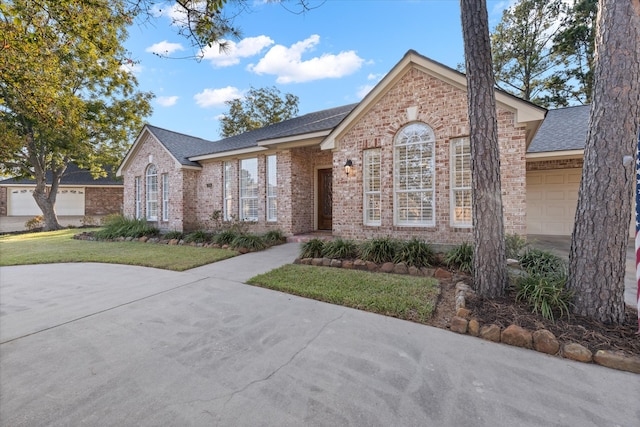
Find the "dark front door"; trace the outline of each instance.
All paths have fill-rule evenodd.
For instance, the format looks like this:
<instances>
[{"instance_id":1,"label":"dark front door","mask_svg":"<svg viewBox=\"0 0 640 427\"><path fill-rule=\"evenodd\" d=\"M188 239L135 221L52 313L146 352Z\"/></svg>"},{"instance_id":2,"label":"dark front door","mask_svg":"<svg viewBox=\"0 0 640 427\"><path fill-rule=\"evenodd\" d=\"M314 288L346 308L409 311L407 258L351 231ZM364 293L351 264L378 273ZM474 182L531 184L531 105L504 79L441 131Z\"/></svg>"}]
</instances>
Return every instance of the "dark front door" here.
<instances>
[{"instance_id":1,"label":"dark front door","mask_svg":"<svg viewBox=\"0 0 640 427\"><path fill-rule=\"evenodd\" d=\"M320 169L318 172L318 230L332 230L332 169Z\"/></svg>"}]
</instances>

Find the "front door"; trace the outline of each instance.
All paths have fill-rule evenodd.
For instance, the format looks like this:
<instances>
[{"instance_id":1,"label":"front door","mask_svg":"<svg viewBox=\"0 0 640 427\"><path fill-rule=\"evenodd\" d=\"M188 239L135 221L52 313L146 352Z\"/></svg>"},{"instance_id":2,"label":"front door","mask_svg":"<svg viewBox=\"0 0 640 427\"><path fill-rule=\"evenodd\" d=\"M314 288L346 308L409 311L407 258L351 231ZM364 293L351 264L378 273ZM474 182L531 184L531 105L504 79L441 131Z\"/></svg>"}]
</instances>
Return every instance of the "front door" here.
<instances>
[{"instance_id":1,"label":"front door","mask_svg":"<svg viewBox=\"0 0 640 427\"><path fill-rule=\"evenodd\" d=\"M318 230L332 230L332 169L320 169L318 172Z\"/></svg>"}]
</instances>

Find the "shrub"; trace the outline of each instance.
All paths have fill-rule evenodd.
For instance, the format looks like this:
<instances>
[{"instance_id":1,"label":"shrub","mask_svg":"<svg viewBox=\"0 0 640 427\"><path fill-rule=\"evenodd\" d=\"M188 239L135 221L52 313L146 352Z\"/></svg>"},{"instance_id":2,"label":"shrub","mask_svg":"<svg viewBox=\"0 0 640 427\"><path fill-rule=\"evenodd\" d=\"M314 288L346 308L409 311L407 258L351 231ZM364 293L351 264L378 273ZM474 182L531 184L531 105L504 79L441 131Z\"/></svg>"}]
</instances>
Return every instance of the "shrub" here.
<instances>
[{"instance_id":1,"label":"shrub","mask_svg":"<svg viewBox=\"0 0 640 427\"><path fill-rule=\"evenodd\" d=\"M323 256L325 242L319 239L315 238L305 242L301 245L300 258L319 258Z\"/></svg>"},{"instance_id":2,"label":"shrub","mask_svg":"<svg viewBox=\"0 0 640 427\"><path fill-rule=\"evenodd\" d=\"M397 252L399 245L398 241L389 237L377 238L366 241L360 246L360 255L363 260L378 263L393 262Z\"/></svg>"},{"instance_id":3,"label":"shrub","mask_svg":"<svg viewBox=\"0 0 640 427\"><path fill-rule=\"evenodd\" d=\"M566 275L567 267L565 261L553 253L549 251L532 248L524 253L519 259L521 267L530 275L535 275L542 276L559 274L562 275Z\"/></svg>"},{"instance_id":4,"label":"shrub","mask_svg":"<svg viewBox=\"0 0 640 427\"><path fill-rule=\"evenodd\" d=\"M184 236L184 243L207 243L212 241L212 234L206 231L202 230L198 230L188 234Z\"/></svg>"},{"instance_id":5,"label":"shrub","mask_svg":"<svg viewBox=\"0 0 640 427\"><path fill-rule=\"evenodd\" d=\"M528 244L527 239L517 234L505 234L505 248L506 258L511 259L518 259L525 248L527 248Z\"/></svg>"},{"instance_id":6,"label":"shrub","mask_svg":"<svg viewBox=\"0 0 640 427\"><path fill-rule=\"evenodd\" d=\"M214 235L212 239L214 243L218 244L219 245L230 245L234 239L235 239L238 234L232 231L226 230L228 231L222 231Z\"/></svg>"},{"instance_id":7,"label":"shrub","mask_svg":"<svg viewBox=\"0 0 640 427\"><path fill-rule=\"evenodd\" d=\"M471 273L473 269L473 245L467 242L465 242L457 246L446 252L444 260L447 266L454 267L461 271L468 273Z\"/></svg>"},{"instance_id":8,"label":"shrub","mask_svg":"<svg viewBox=\"0 0 640 427\"><path fill-rule=\"evenodd\" d=\"M344 240L339 238L332 241L325 243L323 251L323 256L328 258L343 259L352 259L357 257L358 251L358 247L356 243L350 240Z\"/></svg>"},{"instance_id":9,"label":"shrub","mask_svg":"<svg viewBox=\"0 0 640 427\"><path fill-rule=\"evenodd\" d=\"M403 243L394 258L394 263L403 262L410 266L421 267L430 267L433 263L435 258L435 254L430 244L426 242L414 238Z\"/></svg>"},{"instance_id":10,"label":"shrub","mask_svg":"<svg viewBox=\"0 0 640 427\"><path fill-rule=\"evenodd\" d=\"M235 248L245 248L249 250L261 250L266 249L267 245L262 237L257 235L251 234L238 234L233 240L230 245Z\"/></svg>"},{"instance_id":11,"label":"shrub","mask_svg":"<svg viewBox=\"0 0 640 427\"><path fill-rule=\"evenodd\" d=\"M278 230L267 231L263 236L263 239L267 245L271 246L273 245L277 245L286 242L286 237L282 231Z\"/></svg>"},{"instance_id":12,"label":"shrub","mask_svg":"<svg viewBox=\"0 0 640 427\"><path fill-rule=\"evenodd\" d=\"M137 238L145 236L155 236L159 234L159 229L147 223L145 219L139 219L127 218L122 215L110 215L105 221L104 226L94 234L97 239L112 239L120 237L128 237Z\"/></svg>"},{"instance_id":13,"label":"shrub","mask_svg":"<svg viewBox=\"0 0 640 427\"><path fill-rule=\"evenodd\" d=\"M173 230L175 231L170 231L166 233L163 235L164 239L169 240L179 240L183 238L183 233L178 231Z\"/></svg>"},{"instance_id":14,"label":"shrub","mask_svg":"<svg viewBox=\"0 0 640 427\"><path fill-rule=\"evenodd\" d=\"M534 314L538 313L545 318L554 321L554 313L559 313L560 317L565 315L569 318L571 303L574 293L566 288L566 284L567 278L566 274L550 274L546 275L530 274L518 279L516 301L525 301L529 306Z\"/></svg>"},{"instance_id":15,"label":"shrub","mask_svg":"<svg viewBox=\"0 0 640 427\"><path fill-rule=\"evenodd\" d=\"M25 227L29 230L35 230L44 227L45 223L44 222L44 218L41 214L32 218L25 222Z\"/></svg>"}]
</instances>

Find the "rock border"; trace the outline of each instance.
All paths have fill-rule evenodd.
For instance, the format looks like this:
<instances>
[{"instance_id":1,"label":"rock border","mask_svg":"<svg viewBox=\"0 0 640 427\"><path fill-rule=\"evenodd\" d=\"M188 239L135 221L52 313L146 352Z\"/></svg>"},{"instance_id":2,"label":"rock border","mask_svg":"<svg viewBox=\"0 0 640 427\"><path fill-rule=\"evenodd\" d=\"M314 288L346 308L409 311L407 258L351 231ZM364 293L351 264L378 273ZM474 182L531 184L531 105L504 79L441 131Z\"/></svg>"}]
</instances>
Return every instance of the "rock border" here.
<instances>
[{"instance_id":1,"label":"rock border","mask_svg":"<svg viewBox=\"0 0 640 427\"><path fill-rule=\"evenodd\" d=\"M514 324L502 329L496 324L483 325L473 318L472 312L465 307L467 295L474 292L465 282L457 282L455 288L455 309L456 315L451 320L449 327L451 331L461 334L466 334L490 341L533 350L547 354L561 357L575 361L586 363L592 363L618 370L640 374L640 357L632 356L622 352L605 350L599 350L594 354L587 348L577 343L571 343L561 344L551 331L544 329L531 331Z\"/></svg>"}]
</instances>

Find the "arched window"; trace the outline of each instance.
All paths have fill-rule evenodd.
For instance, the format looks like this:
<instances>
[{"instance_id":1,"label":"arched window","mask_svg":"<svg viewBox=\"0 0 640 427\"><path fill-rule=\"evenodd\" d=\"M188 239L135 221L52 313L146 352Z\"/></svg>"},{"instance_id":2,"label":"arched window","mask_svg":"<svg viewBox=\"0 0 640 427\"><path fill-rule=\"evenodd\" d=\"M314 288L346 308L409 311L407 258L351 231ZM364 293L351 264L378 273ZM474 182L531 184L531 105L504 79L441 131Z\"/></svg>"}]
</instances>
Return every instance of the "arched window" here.
<instances>
[{"instance_id":1,"label":"arched window","mask_svg":"<svg viewBox=\"0 0 640 427\"><path fill-rule=\"evenodd\" d=\"M435 225L435 201L434 197L435 179L435 136L433 130L424 123L412 123L401 129L397 134L394 141L394 219L395 225L406 226L430 226Z\"/></svg>"},{"instance_id":2,"label":"arched window","mask_svg":"<svg viewBox=\"0 0 640 427\"><path fill-rule=\"evenodd\" d=\"M155 165L151 164L147 167L146 176L146 219L156 221L158 218L158 178L157 169Z\"/></svg>"}]
</instances>

